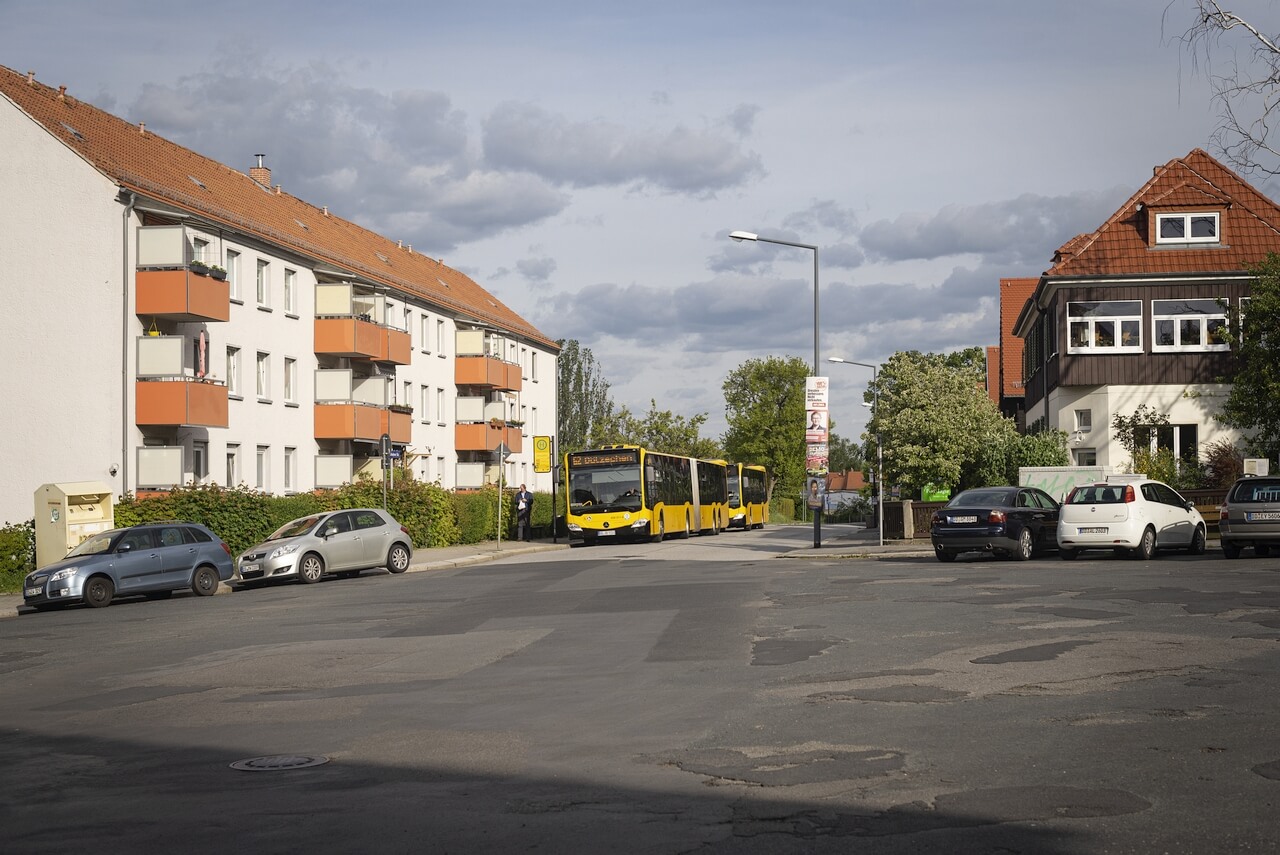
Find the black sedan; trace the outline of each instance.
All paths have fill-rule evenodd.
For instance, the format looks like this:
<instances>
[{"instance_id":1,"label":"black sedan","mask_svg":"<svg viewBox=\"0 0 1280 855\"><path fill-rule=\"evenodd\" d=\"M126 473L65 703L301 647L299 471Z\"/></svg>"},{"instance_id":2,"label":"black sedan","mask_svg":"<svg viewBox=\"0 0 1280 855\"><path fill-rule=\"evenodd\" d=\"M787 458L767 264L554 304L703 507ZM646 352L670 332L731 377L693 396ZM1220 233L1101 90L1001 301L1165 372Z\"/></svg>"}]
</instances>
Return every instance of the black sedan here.
<instances>
[{"instance_id":1,"label":"black sedan","mask_svg":"<svg viewBox=\"0 0 1280 855\"><path fill-rule=\"evenodd\" d=\"M1056 549L1056 531L1060 507L1048 494L1034 487L986 487L963 491L951 499L946 506L933 513L931 521L931 538L938 560L946 562L954 561L960 552L985 551L1001 556L1026 560L1042 549Z\"/></svg>"}]
</instances>

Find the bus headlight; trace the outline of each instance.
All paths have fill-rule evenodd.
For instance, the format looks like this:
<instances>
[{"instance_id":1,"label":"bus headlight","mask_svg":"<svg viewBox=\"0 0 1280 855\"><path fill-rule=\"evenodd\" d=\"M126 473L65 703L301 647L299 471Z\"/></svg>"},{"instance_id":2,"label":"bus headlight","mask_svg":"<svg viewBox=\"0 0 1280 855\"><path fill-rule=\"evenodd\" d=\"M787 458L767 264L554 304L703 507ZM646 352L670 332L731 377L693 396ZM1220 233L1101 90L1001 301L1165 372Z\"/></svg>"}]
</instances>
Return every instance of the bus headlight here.
<instances>
[{"instance_id":1,"label":"bus headlight","mask_svg":"<svg viewBox=\"0 0 1280 855\"><path fill-rule=\"evenodd\" d=\"M650 522L646 519L640 519L632 523L630 527L634 529L648 528Z\"/></svg>"},{"instance_id":2,"label":"bus headlight","mask_svg":"<svg viewBox=\"0 0 1280 855\"><path fill-rule=\"evenodd\" d=\"M581 526L575 523L569 523L567 527L569 532L574 532L579 533L583 532Z\"/></svg>"}]
</instances>

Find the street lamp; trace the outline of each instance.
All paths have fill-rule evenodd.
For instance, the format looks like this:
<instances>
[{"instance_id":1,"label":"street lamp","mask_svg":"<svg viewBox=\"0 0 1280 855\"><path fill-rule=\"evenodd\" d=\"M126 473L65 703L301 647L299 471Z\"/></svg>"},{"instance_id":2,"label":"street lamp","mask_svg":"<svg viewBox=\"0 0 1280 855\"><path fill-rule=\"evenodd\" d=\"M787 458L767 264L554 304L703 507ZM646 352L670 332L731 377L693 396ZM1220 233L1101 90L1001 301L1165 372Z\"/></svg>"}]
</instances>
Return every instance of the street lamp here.
<instances>
[{"instance_id":1,"label":"street lamp","mask_svg":"<svg viewBox=\"0 0 1280 855\"><path fill-rule=\"evenodd\" d=\"M883 447L879 430L878 413L878 369L876 365L849 360L839 357L829 357L828 362L860 366L872 369L873 373L872 389L873 393L872 412L873 420L877 420L877 431L876 436L878 456L876 479L877 484L878 530L879 545L884 546L884 537L883 533L884 523Z\"/></svg>"},{"instance_id":2,"label":"street lamp","mask_svg":"<svg viewBox=\"0 0 1280 855\"><path fill-rule=\"evenodd\" d=\"M747 241L768 243L812 250L813 254L814 315L813 330L814 351L813 356L813 377L819 376L819 254L818 246L776 239L764 238L755 233L743 231L732 231L728 237L737 242ZM814 509L814 549L821 546L821 518L820 509Z\"/></svg>"}]
</instances>

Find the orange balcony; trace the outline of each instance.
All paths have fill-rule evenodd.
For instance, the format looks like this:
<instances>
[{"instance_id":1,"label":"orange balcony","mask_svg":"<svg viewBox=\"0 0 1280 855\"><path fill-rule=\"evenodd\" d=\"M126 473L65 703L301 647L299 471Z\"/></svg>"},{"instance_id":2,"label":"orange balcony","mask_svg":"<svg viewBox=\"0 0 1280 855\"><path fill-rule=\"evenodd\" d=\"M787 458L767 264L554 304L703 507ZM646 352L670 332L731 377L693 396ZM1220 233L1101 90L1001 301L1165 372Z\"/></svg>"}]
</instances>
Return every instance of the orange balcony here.
<instances>
[{"instance_id":1,"label":"orange balcony","mask_svg":"<svg viewBox=\"0 0 1280 855\"><path fill-rule=\"evenodd\" d=\"M501 424L485 423L455 424L455 446L457 451L495 451L500 444L505 444L510 452L517 453L522 452L522 434L519 428L506 427Z\"/></svg>"},{"instance_id":2,"label":"orange balcony","mask_svg":"<svg viewBox=\"0 0 1280 855\"><path fill-rule=\"evenodd\" d=\"M407 444L411 441L411 434L412 418L411 414L384 409L381 420L382 432L387 433L392 443Z\"/></svg>"},{"instance_id":3,"label":"orange balcony","mask_svg":"<svg viewBox=\"0 0 1280 855\"><path fill-rule=\"evenodd\" d=\"M520 391L522 383L521 367L517 364L505 362L496 358L487 356L460 356L455 358L455 383L460 386L478 386L510 391Z\"/></svg>"},{"instance_id":4,"label":"orange balcony","mask_svg":"<svg viewBox=\"0 0 1280 855\"><path fill-rule=\"evenodd\" d=\"M136 315L149 316L180 322L195 322L204 321L227 322L230 317L229 284L225 281L184 269L147 269L136 271Z\"/></svg>"},{"instance_id":5,"label":"orange balcony","mask_svg":"<svg viewBox=\"0 0 1280 855\"><path fill-rule=\"evenodd\" d=\"M216 427L228 427L228 393L225 385L188 380L160 381L140 381L135 382L135 423L140 426L157 425L172 425Z\"/></svg>"},{"instance_id":6,"label":"orange balcony","mask_svg":"<svg viewBox=\"0 0 1280 855\"><path fill-rule=\"evenodd\" d=\"M369 359L382 359L387 343L384 328L370 321L350 317L340 318L316 318L314 322L314 353Z\"/></svg>"},{"instance_id":7,"label":"orange balcony","mask_svg":"<svg viewBox=\"0 0 1280 855\"><path fill-rule=\"evenodd\" d=\"M314 408L314 435L316 439L337 439L377 441L383 432L383 418L386 413L384 408L370 405L347 403L339 404L316 404Z\"/></svg>"},{"instance_id":8,"label":"orange balcony","mask_svg":"<svg viewBox=\"0 0 1280 855\"><path fill-rule=\"evenodd\" d=\"M409 333L391 328L380 328L381 345L378 359L400 365L410 365L412 347Z\"/></svg>"}]
</instances>

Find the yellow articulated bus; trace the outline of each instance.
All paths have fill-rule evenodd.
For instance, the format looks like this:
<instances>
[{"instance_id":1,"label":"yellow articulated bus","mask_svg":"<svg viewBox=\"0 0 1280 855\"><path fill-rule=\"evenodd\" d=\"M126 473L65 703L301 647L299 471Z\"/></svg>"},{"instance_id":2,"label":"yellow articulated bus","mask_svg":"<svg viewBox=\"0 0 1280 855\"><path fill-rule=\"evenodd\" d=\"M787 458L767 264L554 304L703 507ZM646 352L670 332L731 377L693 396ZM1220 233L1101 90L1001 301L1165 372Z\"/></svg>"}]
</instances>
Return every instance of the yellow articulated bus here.
<instances>
[{"instance_id":1,"label":"yellow articulated bus","mask_svg":"<svg viewBox=\"0 0 1280 855\"><path fill-rule=\"evenodd\" d=\"M745 530L764 527L769 517L767 494L767 472L764 466L751 464L729 463L727 472L729 521L726 528L741 528Z\"/></svg>"},{"instance_id":2,"label":"yellow articulated bus","mask_svg":"<svg viewBox=\"0 0 1280 855\"><path fill-rule=\"evenodd\" d=\"M625 445L567 453L565 457L567 504L566 522L571 545L619 539L660 541L667 536L687 537L693 533L717 533L728 524L726 467L713 462L659 452L637 446Z\"/></svg>"}]
</instances>

